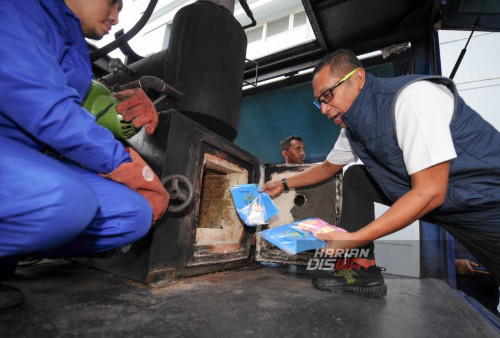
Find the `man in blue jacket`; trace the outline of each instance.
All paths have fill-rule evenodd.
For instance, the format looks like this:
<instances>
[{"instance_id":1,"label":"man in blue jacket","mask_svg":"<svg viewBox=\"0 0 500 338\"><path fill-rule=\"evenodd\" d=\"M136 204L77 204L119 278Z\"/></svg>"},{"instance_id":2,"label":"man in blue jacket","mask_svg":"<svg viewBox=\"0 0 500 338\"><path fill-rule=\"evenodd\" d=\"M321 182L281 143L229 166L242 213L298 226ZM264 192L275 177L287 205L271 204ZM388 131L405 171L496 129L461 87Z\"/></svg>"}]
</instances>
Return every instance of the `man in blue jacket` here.
<instances>
[{"instance_id":1,"label":"man in blue jacket","mask_svg":"<svg viewBox=\"0 0 500 338\"><path fill-rule=\"evenodd\" d=\"M321 60L314 70L313 85L315 104L326 117L342 127L340 135L332 151L324 162L284 181L272 181L264 184L264 190L274 196L289 188L315 184L333 175L349 163L360 159L365 166L356 165L348 168L344 176L343 203L340 225L351 233L334 232L316 236L327 241L330 249L346 249L367 246L371 251L368 257L354 258L349 267L326 277L316 277L313 281L315 287L327 291L353 293L371 297L380 297L386 295L386 287L373 255L373 240L401 229L419 218L442 226L466 247L491 272L497 283L500 281L500 151L500 133L463 102L451 80L443 77L411 75L388 79L378 79L366 73L357 57L349 50L339 50ZM391 205L390 209L378 218L374 220L373 201Z\"/></svg>"},{"instance_id":2,"label":"man in blue jacket","mask_svg":"<svg viewBox=\"0 0 500 338\"><path fill-rule=\"evenodd\" d=\"M17 261L27 256L50 257L66 257L92 254L123 246L143 237L168 206L169 197L158 177L133 149L125 149L108 130L98 125L92 115L81 106L91 80L92 74L88 48L84 37L100 40L118 21L118 14L122 6L122 0L5 0L0 7L0 105L0 187L0 277L13 273ZM145 126L148 133L153 133L157 120L157 114L152 103L140 89L121 96L127 98L117 107L118 111L130 117L136 127ZM0 285L0 308L16 305L23 296L10 286Z\"/></svg>"}]
</instances>

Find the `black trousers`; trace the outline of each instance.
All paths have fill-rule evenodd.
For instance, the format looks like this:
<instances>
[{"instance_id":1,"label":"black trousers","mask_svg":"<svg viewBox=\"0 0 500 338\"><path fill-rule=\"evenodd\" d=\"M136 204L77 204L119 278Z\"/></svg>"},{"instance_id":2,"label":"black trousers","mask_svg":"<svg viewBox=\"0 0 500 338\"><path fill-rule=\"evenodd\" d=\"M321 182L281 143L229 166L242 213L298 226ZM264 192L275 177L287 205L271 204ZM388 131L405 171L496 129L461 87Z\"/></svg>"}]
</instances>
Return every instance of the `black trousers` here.
<instances>
[{"instance_id":1,"label":"black trousers","mask_svg":"<svg viewBox=\"0 0 500 338\"><path fill-rule=\"evenodd\" d=\"M350 232L356 231L362 228L375 219L374 202L388 205L392 204L382 191L374 180L367 171L364 165L352 165L345 171L343 179L342 198L342 204L340 222L339 226ZM372 241L362 249L369 249L368 259L374 259L374 245Z\"/></svg>"},{"instance_id":2,"label":"black trousers","mask_svg":"<svg viewBox=\"0 0 500 338\"><path fill-rule=\"evenodd\" d=\"M387 205L392 205L391 201L381 190L377 184L367 171L364 165L353 165L346 170L343 181L342 206L340 226L351 232L358 230L375 219L373 202L375 202ZM461 228L435 221L431 218L424 217L423 220L436 224L442 227L447 231L457 240L488 269L498 284L500 284L500 232L492 233L477 232ZM373 250L374 248L373 242L364 247L370 250L370 254L369 258L374 258Z\"/></svg>"}]
</instances>

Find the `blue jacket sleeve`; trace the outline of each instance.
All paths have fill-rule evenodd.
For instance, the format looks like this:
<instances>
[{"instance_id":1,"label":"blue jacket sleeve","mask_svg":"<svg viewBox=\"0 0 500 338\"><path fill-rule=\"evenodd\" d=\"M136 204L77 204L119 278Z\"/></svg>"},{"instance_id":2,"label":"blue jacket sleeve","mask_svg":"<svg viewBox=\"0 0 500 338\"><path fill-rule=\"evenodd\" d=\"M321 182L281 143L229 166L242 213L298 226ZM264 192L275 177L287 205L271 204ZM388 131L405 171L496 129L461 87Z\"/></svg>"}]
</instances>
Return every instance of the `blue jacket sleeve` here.
<instances>
[{"instance_id":1,"label":"blue jacket sleeve","mask_svg":"<svg viewBox=\"0 0 500 338\"><path fill-rule=\"evenodd\" d=\"M123 162L130 162L130 157L123 147L108 130L95 123L95 118L80 105L82 98L82 88L87 88L90 83L90 62L88 58L88 50L83 51L82 46L86 44L80 29L72 32L73 41L66 36L61 36L57 23L58 18L51 17L41 5L39 1L4 1L0 7L0 83L0 112L4 120L11 123L11 128L17 128L23 133L51 148L68 158L96 172L107 173L113 170ZM77 19L73 17L74 22L79 23ZM82 53L86 53L86 57L81 57Z\"/></svg>"}]
</instances>

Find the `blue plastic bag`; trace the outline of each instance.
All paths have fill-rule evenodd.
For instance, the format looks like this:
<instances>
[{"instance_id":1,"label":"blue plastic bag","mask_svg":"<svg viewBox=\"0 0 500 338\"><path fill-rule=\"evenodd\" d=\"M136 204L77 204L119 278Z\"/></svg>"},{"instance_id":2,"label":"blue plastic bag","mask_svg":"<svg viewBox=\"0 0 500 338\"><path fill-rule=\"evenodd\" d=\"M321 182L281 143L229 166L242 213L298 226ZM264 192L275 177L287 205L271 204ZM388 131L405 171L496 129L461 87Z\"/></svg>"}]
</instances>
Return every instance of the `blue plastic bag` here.
<instances>
[{"instance_id":1,"label":"blue plastic bag","mask_svg":"<svg viewBox=\"0 0 500 338\"><path fill-rule=\"evenodd\" d=\"M254 184L244 184L230 187L231 192L236 209L239 215L246 225L253 226L263 224L267 224L268 219L280 212L278 210L267 193L259 192L259 188Z\"/></svg>"},{"instance_id":2,"label":"blue plastic bag","mask_svg":"<svg viewBox=\"0 0 500 338\"><path fill-rule=\"evenodd\" d=\"M332 231L338 231L347 232L345 229L329 224L321 219L317 218L311 218L269 229L258 233L261 237L273 244L290 255L299 253L305 251L326 248L327 242L314 237L313 233L326 233Z\"/></svg>"}]
</instances>

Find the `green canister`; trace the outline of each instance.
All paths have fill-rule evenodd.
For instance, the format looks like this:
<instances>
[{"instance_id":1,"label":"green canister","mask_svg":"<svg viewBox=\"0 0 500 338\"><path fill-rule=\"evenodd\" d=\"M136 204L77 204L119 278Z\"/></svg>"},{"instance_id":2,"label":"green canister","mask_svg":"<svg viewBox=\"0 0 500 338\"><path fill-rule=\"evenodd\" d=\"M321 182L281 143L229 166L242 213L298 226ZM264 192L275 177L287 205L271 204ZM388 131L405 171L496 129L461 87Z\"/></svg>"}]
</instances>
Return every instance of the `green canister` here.
<instances>
[{"instance_id":1,"label":"green canister","mask_svg":"<svg viewBox=\"0 0 500 338\"><path fill-rule=\"evenodd\" d=\"M116 112L116 106L120 101L113 96L106 86L93 79L90 86L83 103L83 107L96 117L96 122L109 130L117 137L126 139L136 134L136 130L133 126L131 122L125 122L120 114Z\"/></svg>"}]
</instances>

